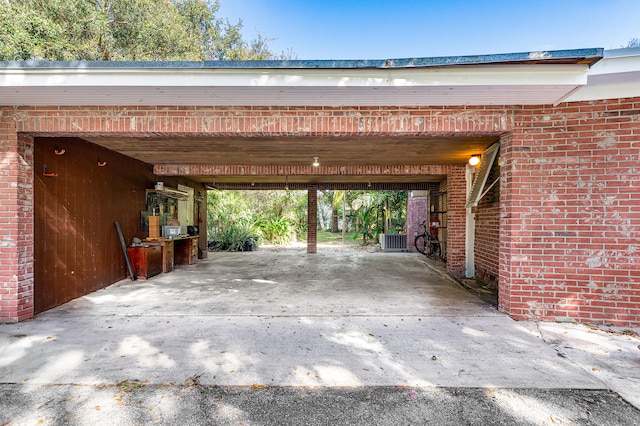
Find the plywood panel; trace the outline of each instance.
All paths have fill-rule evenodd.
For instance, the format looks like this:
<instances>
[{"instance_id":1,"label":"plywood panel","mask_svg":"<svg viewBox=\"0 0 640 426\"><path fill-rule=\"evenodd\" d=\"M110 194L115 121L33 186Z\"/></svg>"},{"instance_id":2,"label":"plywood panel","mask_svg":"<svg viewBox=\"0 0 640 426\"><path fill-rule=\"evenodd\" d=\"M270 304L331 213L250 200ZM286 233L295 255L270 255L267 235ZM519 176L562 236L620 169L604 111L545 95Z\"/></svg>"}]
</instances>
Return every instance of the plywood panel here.
<instances>
[{"instance_id":1,"label":"plywood panel","mask_svg":"<svg viewBox=\"0 0 640 426\"><path fill-rule=\"evenodd\" d=\"M87 142L74 139L58 139L36 138L35 143L35 295L35 311L40 312L92 291L102 288L124 277L124 259L115 233L114 220L120 220L127 240L139 234L139 214L145 207L145 189L150 188L154 180L150 166ZM54 149L56 144L65 149L64 156L55 156ZM58 175L47 177L42 174L45 162L48 170ZM99 167L97 163L98 158L108 163L105 167Z\"/></svg>"}]
</instances>

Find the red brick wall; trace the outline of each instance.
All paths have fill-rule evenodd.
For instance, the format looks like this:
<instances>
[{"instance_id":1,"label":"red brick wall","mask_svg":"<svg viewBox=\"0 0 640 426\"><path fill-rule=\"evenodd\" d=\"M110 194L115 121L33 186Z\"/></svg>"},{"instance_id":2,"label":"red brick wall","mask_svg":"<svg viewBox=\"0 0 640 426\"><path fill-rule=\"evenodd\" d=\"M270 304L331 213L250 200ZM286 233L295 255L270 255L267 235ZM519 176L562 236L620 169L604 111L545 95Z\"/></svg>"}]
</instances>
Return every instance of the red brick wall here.
<instances>
[{"instance_id":1,"label":"red brick wall","mask_svg":"<svg viewBox=\"0 0 640 426\"><path fill-rule=\"evenodd\" d=\"M446 225L446 250L447 270L456 277L463 277L465 273L465 261L466 255L465 251L466 203L466 165L453 166L446 179L447 204L446 223L442 225Z\"/></svg>"},{"instance_id":2,"label":"red brick wall","mask_svg":"<svg viewBox=\"0 0 640 426\"><path fill-rule=\"evenodd\" d=\"M489 203L486 197L482 197L475 210L475 236L474 253L475 277L486 283L498 284L499 268L500 206L498 202Z\"/></svg>"},{"instance_id":3,"label":"red brick wall","mask_svg":"<svg viewBox=\"0 0 640 426\"><path fill-rule=\"evenodd\" d=\"M14 119L4 110L0 110L0 322L16 322L33 316L33 176L32 172L33 162L33 141L30 137L16 135Z\"/></svg>"},{"instance_id":4,"label":"red brick wall","mask_svg":"<svg viewBox=\"0 0 640 426\"><path fill-rule=\"evenodd\" d=\"M60 136L117 135L126 136L155 135L274 136L367 136L472 135L499 135L513 128L513 114L511 110L498 107L434 107L430 108L410 107L335 107L172 107L168 106L82 107L62 107L29 107L16 110L15 114L18 132L54 134Z\"/></svg>"},{"instance_id":5,"label":"red brick wall","mask_svg":"<svg viewBox=\"0 0 640 426\"><path fill-rule=\"evenodd\" d=\"M640 326L640 196L640 99L615 100L564 104L556 108L526 108L517 115L513 136L504 140L501 149L501 211L500 308L518 319L570 320Z\"/></svg>"},{"instance_id":6,"label":"red brick wall","mask_svg":"<svg viewBox=\"0 0 640 426\"><path fill-rule=\"evenodd\" d=\"M407 245L409 249L415 249L415 236L422 233L425 230L419 225L427 218L428 200L428 196L422 196L412 197L410 191L407 201Z\"/></svg>"}]
</instances>

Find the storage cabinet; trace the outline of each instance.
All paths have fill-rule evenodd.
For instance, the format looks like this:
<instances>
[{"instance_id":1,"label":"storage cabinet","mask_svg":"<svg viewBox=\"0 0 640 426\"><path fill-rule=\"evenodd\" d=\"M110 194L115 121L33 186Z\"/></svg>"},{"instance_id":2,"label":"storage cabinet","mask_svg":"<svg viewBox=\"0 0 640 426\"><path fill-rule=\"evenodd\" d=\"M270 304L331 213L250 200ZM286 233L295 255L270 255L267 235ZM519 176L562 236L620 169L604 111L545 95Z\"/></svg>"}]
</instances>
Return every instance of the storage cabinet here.
<instances>
[{"instance_id":1,"label":"storage cabinet","mask_svg":"<svg viewBox=\"0 0 640 426\"><path fill-rule=\"evenodd\" d=\"M198 237L180 237L182 238L174 239L173 241L175 245L174 249L174 253L175 265L191 265L197 263L198 253Z\"/></svg>"},{"instance_id":2,"label":"storage cabinet","mask_svg":"<svg viewBox=\"0 0 640 426\"><path fill-rule=\"evenodd\" d=\"M162 258L162 245L147 245L149 246L129 247L126 249L131 262L134 273L138 279L146 279L161 273L163 269Z\"/></svg>"}]
</instances>

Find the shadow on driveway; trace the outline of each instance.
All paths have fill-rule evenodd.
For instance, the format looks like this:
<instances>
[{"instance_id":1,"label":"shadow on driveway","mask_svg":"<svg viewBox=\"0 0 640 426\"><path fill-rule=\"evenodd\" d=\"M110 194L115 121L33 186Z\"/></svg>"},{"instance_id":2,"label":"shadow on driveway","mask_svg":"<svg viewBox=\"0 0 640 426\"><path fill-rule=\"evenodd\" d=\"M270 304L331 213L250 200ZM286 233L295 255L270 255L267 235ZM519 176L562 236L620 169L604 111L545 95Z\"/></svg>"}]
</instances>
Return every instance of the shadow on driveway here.
<instances>
[{"instance_id":1,"label":"shadow on driveway","mask_svg":"<svg viewBox=\"0 0 640 426\"><path fill-rule=\"evenodd\" d=\"M208 260L144 281L123 281L42 314L30 322L0 326L0 373L5 411L0 420L60 418L82 409L83 419L119 417L125 422L134 422L138 395L146 406L145 421L168 421L179 407L191 401L194 414L203 410L233 419L260 419L251 414L263 400L265 425L271 406L294 407L297 401L318 418L318 423L341 414L321 415L327 403L350 418L352 406L372 414L379 409L376 400L393 411L416 410L421 415L447 415L432 407L434 397L458 413L479 396L490 417L528 421L532 405L544 415L570 419L591 419L584 410L602 410L604 400L615 400L620 412L638 413L585 371L536 337L534 333L426 266L419 255L402 253L258 253L214 253ZM49 393L49 406L32 395ZM561 401L556 404L544 400L549 392ZM568 394L565 389L579 389L586 394ZM255 407L245 400L256 396ZM289 410L291 420L300 416Z\"/></svg>"}]
</instances>

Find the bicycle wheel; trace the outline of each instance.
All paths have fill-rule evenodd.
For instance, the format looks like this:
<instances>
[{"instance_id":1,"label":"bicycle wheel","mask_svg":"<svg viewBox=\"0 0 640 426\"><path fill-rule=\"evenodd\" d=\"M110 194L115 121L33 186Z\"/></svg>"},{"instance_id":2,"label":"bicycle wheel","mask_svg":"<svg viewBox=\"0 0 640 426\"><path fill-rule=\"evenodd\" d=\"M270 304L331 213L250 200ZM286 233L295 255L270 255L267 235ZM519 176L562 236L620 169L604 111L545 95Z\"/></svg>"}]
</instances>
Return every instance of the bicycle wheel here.
<instances>
[{"instance_id":1,"label":"bicycle wheel","mask_svg":"<svg viewBox=\"0 0 640 426\"><path fill-rule=\"evenodd\" d=\"M439 241L432 241L430 245L430 251L429 255L434 257L435 258L441 257L441 246Z\"/></svg>"},{"instance_id":2,"label":"bicycle wheel","mask_svg":"<svg viewBox=\"0 0 640 426\"><path fill-rule=\"evenodd\" d=\"M425 255L428 257L432 257L434 253L434 245L432 240L430 239L427 240L425 250Z\"/></svg>"},{"instance_id":3,"label":"bicycle wheel","mask_svg":"<svg viewBox=\"0 0 640 426\"><path fill-rule=\"evenodd\" d=\"M428 245L425 234L421 234L416 237L414 242L415 244L416 250L422 254L426 254L426 250L428 246Z\"/></svg>"}]
</instances>

